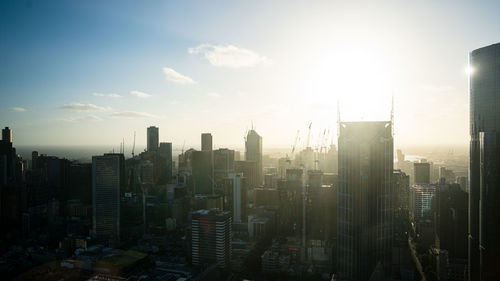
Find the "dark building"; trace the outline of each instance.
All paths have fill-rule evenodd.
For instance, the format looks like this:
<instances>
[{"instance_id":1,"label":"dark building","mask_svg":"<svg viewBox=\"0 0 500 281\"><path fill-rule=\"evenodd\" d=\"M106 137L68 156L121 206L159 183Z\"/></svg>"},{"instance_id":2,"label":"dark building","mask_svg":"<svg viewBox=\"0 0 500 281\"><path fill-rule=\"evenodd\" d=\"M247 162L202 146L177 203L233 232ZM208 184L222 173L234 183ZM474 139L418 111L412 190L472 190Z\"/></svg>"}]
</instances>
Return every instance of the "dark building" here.
<instances>
[{"instance_id":1,"label":"dark building","mask_svg":"<svg viewBox=\"0 0 500 281\"><path fill-rule=\"evenodd\" d=\"M430 184L430 163L414 163L414 184Z\"/></svg>"},{"instance_id":2,"label":"dark building","mask_svg":"<svg viewBox=\"0 0 500 281\"><path fill-rule=\"evenodd\" d=\"M468 243L469 277L470 281L481 280L500 280L500 258L498 254L500 250L500 207L500 144L499 131L500 133L500 43L488 46L472 51L469 56L469 64L473 71L469 77L470 95L470 164L469 169L470 181L469 204L469 239Z\"/></svg>"},{"instance_id":3,"label":"dark building","mask_svg":"<svg viewBox=\"0 0 500 281\"><path fill-rule=\"evenodd\" d=\"M159 143L159 128L154 126L151 126L147 128L147 151L150 152L154 152L158 151Z\"/></svg>"},{"instance_id":4,"label":"dark building","mask_svg":"<svg viewBox=\"0 0 500 281\"><path fill-rule=\"evenodd\" d=\"M232 227L231 216L229 212L223 212L216 209L211 210L200 210L193 213L191 225L192 231L192 263L195 265L215 264L220 268L229 268L231 261L231 233Z\"/></svg>"},{"instance_id":5,"label":"dark building","mask_svg":"<svg viewBox=\"0 0 500 281\"><path fill-rule=\"evenodd\" d=\"M243 173L245 178L247 179L247 185L249 189L251 189L256 188L260 186L258 182L258 167L256 162L254 161L234 161L234 172L237 173Z\"/></svg>"},{"instance_id":6,"label":"dark building","mask_svg":"<svg viewBox=\"0 0 500 281\"><path fill-rule=\"evenodd\" d=\"M257 183L260 186L263 182L263 170L262 147L262 138L256 131L252 129L248 133L245 139L245 161L255 161L257 165L257 171L256 175ZM251 186L252 189L259 186Z\"/></svg>"},{"instance_id":7,"label":"dark building","mask_svg":"<svg viewBox=\"0 0 500 281\"><path fill-rule=\"evenodd\" d=\"M349 280L368 280L377 265L380 263L386 275L390 272L391 255L393 240L393 184L392 180L393 170L393 147L392 124L391 120L381 122L340 122L339 127L339 186L338 193L337 250L336 263L339 278Z\"/></svg>"},{"instance_id":8,"label":"dark building","mask_svg":"<svg viewBox=\"0 0 500 281\"><path fill-rule=\"evenodd\" d=\"M223 181L229 174L234 172L234 150L223 148L213 151L214 175L214 179L218 186L222 184Z\"/></svg>"},{"instance_id":9,"label":"dark building","mask_svg":"<svg viewBox=\"0 0 500 281\"><path fill-rule=\"evenodd\" d=\"M125 185L125 163L123 154L117 154L112 153L101 156L92 156L92 198L93 206L93 236L97 239L111 245L115 245L120 242L120 197Z\"/></svg>"},{"instance_id":10,"label":"dark building","mask_svg":"<svg viewBox=\"0 0 500 281\"><path fill-rule=\"evenodd\" d=\"M173 167L172 158L172 143L168 142L162 142L160 143L159 152L160 160L162 163L162 165L158 165L164 168L161 170L163 170L160 177L162 183L167 183L171 181L172 177L172 171Z\"/></svg>"},{"instance_id":11,"label":"dark building","mask_svg":"<svg viewBox=\"0 0 500 281\"><path fill-rule=\"evenodd\" d=\"M191 186L193 193L198 194L211 194L215 192L214 187L213 172L212 151L192 151L191 156L191 170L192 174L191 181Z\"/></svg>"},{"instance_id":12,"label":"dark building","mask_svg":"<svg viewBox=\"0 0 500 281\"><path fill-rule=\"evenodd\" d=\"M201 136L201 150L204 151L211 151L213 150L212 135L209 133L202 133Z\"/></svg>"}]
</instances>

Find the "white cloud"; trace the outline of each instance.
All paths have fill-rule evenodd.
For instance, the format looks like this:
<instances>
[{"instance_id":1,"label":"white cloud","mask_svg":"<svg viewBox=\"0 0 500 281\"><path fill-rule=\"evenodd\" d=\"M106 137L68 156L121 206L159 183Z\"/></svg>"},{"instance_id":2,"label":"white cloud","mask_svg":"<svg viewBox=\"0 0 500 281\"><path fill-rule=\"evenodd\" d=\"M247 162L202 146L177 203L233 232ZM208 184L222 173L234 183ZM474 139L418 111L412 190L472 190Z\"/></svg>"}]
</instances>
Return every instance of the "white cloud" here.
<instances>
[{"instance_id":1,"label":"white cloud","mask_svg":"<svg viewBox=\"0 0 500 281\"><path fill-rule=\"evenodd\" d=\"M123 96L120 95L115 93L102 94L104 93L93 93L94 96L103 97L119 98Z\"/></svg>"},{"instance_id":2,"label":"white cloud","mask_svg":"<svg viewBox=\"0 0 500 281\"><path fill-rule=\"evenodd\" d=\"M222 96L219 94L214 92L211 92L207 93L207 96L215 98L219 98Z\"/></svg>"},{"instance_id":3,"label":"white cloud","mask_svg":"<svg viewBox=\"0 0 500 281\"><path fill-rule=\"evenodd\" d=\"M13 107L11 108L13 111L20 112L25 112L26 110L25 108L21 107Z\"/></svg>"},{"instance_id":4,"label":"white cloud","mask_svg":"<svg viewBox=\"0 0 500 281\"><path fill-rule=\"evenodd\" d=\"M139 118L156 118L157 116L147 113L143 112L129 111L123 111L119 112L114 112L110 114L111 117L120 118L136 119Z\"/></svg>"},{"instance_id":5,"label":"white cloud","mask_svg":"<svg viewBox=\"0 0 500 281\"><path fill-rule=\"evenodd\" d=\"M189 48L188 51L191 54L202 54L212 65L220 67L237 68L246 67L250 67L262 64L266 65L273 63L270 59L255 52L251 50L237 47L233 45L222 45L202 44L193 48Z\"/></svg>"},{"instance_id":6,"label":"white cloud","mask_svg":"<svg viewBox=\"0 0 500 281\"><path fill-rule=\"evenodd\" d=\"M152 96L152 95L142 92L135 90L130 92L132 93L130 94L134 95L139 98L148 98Z\"/></svg>"},{"instance_id":7,"label":"white cloud","mask_svg":"<svg viewBox=\"0 0 500 281\"><path fill-rule=\"evenodd\" d=\"M193 79L187 76L181 74L170 68L165 67L164 66L163 71L166 76L166 79L172 82L182 84L192 84L196 83Z\"/></svg>"},{"instance_id":8,"label":"white cloud","mask_svg":"<svg viewBox=\"0 0 500 281\"><path fill-rule=\"evenodd\" d=\"M101 111L108 110L111 108L109 107L103 107L92 104L72 103L68 104L65 104L59 108L64 109L76 111Z\"/></svg>"},{"instance_id":9,"label":"white cloud","mask_svg":"<svg viewBox=\"0 0 500 281\"><path fill-rule=\"evenodd\" d=\"M99 117L94 115L89 115L87 116L72 118L61 119L62 121L71 122L90 121L100 121L103 119Z\"/></svg>"}]
</instances>

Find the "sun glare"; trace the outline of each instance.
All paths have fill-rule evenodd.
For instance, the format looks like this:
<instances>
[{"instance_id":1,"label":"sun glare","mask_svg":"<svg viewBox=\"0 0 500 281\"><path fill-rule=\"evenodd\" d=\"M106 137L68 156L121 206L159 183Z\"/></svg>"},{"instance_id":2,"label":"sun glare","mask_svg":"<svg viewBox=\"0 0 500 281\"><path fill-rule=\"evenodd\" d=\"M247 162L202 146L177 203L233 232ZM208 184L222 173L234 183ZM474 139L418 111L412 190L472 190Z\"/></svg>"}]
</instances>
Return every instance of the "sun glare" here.
<instances>
[{"instance_id":1,"label":"sun glare","mask_svg":"<svg viewBox=\"0 0 500 281\"><path fill-rule=\"evenodd\" d=\"M326 104L332 109L332 113L336 113L337 102L339 102L342 120L387 120L390 116L390 108L392 92L392 84L388 60L379 53L369 49L346 49L344 50L333 50L326 58L318 59L316 63L310 70L305 85L308 100L313 100L317 103Z\"/></svg>"}]
</instances>

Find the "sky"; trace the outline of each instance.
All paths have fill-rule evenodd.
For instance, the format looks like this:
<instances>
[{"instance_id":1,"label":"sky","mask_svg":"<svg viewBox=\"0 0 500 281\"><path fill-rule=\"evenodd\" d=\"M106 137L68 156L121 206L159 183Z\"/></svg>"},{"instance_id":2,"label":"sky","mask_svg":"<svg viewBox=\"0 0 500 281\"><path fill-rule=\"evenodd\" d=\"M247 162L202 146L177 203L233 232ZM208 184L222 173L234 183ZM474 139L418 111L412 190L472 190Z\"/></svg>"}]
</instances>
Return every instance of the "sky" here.
<instances>
[{"instance_id":1,"label":"sky","mask_svg":"<svg viewBox=\"0 0 500 281\"><path fill-rule=\"evenodd\" d=\"M152 125L160 127L160 141L173 142L174 146L200 146L200 133L213 133L215 147L243 147L245 132L253 126L263 138L264 147L291 147L299 130L299 146L305 144L311 122L311 145L319 145L324 135L335 142L338 114L342 121L363 120L390 120L392 98L394 102L394 137L396 146L425 145L468 145L468 78L465 72L469 52L477 48L496 43L500 40L500 1L210 1L0 1L0 126L13 128L14 144L21 145L119 145L123 138L127 144L132 143L135 130L137 145L146 144L146 128Z\"/></svg>"}]
</instances>

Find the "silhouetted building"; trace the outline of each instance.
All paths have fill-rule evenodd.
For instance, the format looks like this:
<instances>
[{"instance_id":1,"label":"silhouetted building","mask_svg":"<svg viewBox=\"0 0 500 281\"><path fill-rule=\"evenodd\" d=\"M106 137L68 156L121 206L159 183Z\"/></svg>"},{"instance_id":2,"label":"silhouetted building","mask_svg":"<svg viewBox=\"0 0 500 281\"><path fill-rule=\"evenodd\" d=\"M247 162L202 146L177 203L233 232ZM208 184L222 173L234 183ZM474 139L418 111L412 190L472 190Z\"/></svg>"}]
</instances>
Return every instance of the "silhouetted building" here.
<instances>
[{"instance_id":1,"label":"silhouetted building","mask_svg":"<svg viewBox=\"0 0 500 281\"><path fill-rule=\"evenodd\" d=\"M430 184L430 163L414 163L414 184Z\"/></svg>"},{"instance_id":2,"label":"silhouetted building","mask_svg":"<svg viewBox=\"0 0 500 281\"><path fill-rule=\"evenodd\" d=\"M163 165L159 166L163 167L162 180L165 183L169 183L172 178L172 168L173 170L172 161L172 143L168 142L161 142L160 144L159 151L159 155Z\"/></svg>"},{"instance_id":3,"label":"silhouetted building","mask_svg":"<svg viewBox=\"0 0 500 281\"><path fill-rule=\"evenodd\" d=\"M337 237L337 254L336 258L338 275L340 279L355 280L368 280L379 262L387 275L390 270L392 245L393 241L393 185L392 181L393 169L393 147L392 122L388 121L381 122L340 122L339 127L339 173Z\"/></svg>"},{"instance_id":4,"label":"silhouetted building","mask_svg":"<svg viewBox=\"0 0 500 281\"><path fill-rule=\"evenodd\" d=\"M500 139L498 134L500 130L500 93L499 89L500 65L500 43L473 50L469 57L470 66L473 71L469 77L470 93L470 164L469 169L470 181L469 204L469 273L470 281L483 280L500 280L500 259L498 254L500 250L500 208L500 148Z\"/></svg>"},{"instance_id":5,"label":"silhouetted building","mask_svg":"<svg viewBox=\"0 0 500 281\"><path fill-rule=\"evenodd\" d=\"M6 128L2 129L2 141L6 142L11 143L13 142L12 135L12 130L8 127L4 127Z\"/></svg>"},{"instance_id":6,"label":"silhouetted building","mask_svg":"<svg viewBox=\"0 0 500 281\"><path fill-rule=\"evenodd\" d=\"M224 148L220 148L222 149L214 150L213 153L214 175L214 179L218 186L222 182L229 174L234 172L234 150Z\"/></svg>"},{"instance_id":7,"label":"silhouetted building","mask_svg":"<svg viewBox=\"0 0 500 281\"><path fill-rule=\"evenodd\" d=\"M125 183L124 172L124 158L123 154L110 154L112 153L101 156L92 156L92 175L93 229L93 234L98 240L105 241L112 245L120 242L120 193Z\"/></svg>"},{"instance_id":8,"label":"silhouetted building","mask_svg":"<svg viewBox=\"0 0 500 281\"><path fill-rule=\"evenodd\" d=\"M212 135L209 133L202 133L201 136L201 150L204 151L211 151L213 150Z\"/></svg>"},{"instance_id":9,"label":"silhouetted building","mask_svg":"<svg viewBox=\"0 0 500 281\"><path fill-rule=\"evenodd\" d=\"M234 161L234 172L237 173L243 173L244 176L247 180L248 188L251 189L261 186L258 183L258 167L256 162L254 161Z\"/></svg>"},{"instance_id":10,"label":"silhouetted building","mask_svg":"<svg viewBox=\"0 0 500 281\"><path fill-rule=\"evenodd\" d=\"M212 151L192 151L191 162L192 176L191 181L193 193L198 194L211 194L215 192L214 187L212 153Z\"/></svg>"},{"instance_id":11,"label":"silhouetted building","mask_svg":"<svg viewBox=\"0 0 500 281\"><path fill-rule=\"evenodd\" d=\"M250 188L254 188L260 186L263 182L263 172L262 149L262 138L256 131L252 129L248 133L246 137L245 146L245 161L255 161L257 165L257 170L256 177L258 186L250 186Z\"/></svg>"},{"instance_id":12,"label":"silhouetted building","mask_svg":"<svg viewBox=\"0 0 500 281\"><path fill-rule=\"evenodd\" d=\"M150 152L154 152L158 151L159 143L159 128L154 126L151 126L147 128L147 151Z\"/></svg>"},{"instance_id":13,"label":"silhouetted building","mask_svg":"<svg viewBox=\"0 0 500 281\"><path fill-rule=\"evenodd\" d=\"M230 266L231 258L231 233L232 227L231 216L229 212L223 212L215 209L213 210L200 210L193 213L191 225L192 231L192 263L195 265L216 264L220 268L227 268Z\"/></svg>"}]
</instances>

